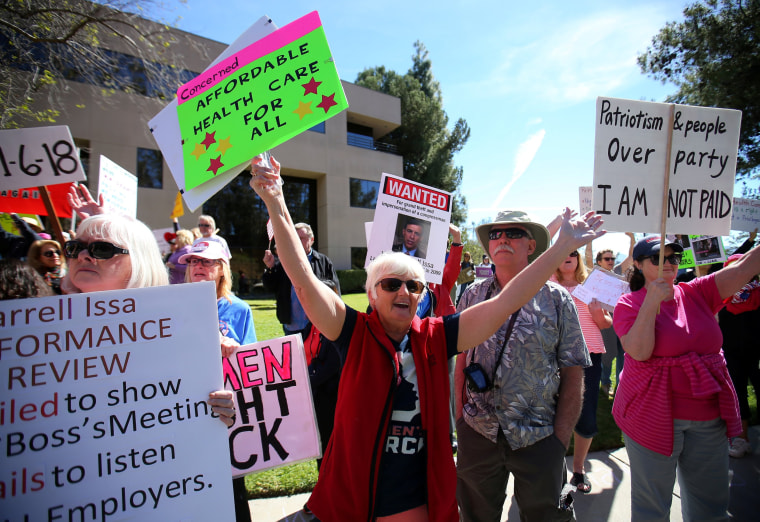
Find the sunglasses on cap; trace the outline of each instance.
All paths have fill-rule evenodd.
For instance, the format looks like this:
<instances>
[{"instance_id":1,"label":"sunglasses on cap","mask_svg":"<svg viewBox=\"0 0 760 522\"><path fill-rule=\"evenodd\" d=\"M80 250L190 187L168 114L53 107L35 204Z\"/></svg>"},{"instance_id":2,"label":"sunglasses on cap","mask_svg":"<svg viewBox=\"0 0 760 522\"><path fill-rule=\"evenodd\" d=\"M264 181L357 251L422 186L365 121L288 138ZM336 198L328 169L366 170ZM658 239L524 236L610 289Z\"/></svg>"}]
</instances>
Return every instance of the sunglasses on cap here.
<instances>
[{"instance_id":1,"label":"sunglasses on cap","mask_svg":"<svg viewBox=\"0 0 760 522\"><path fill-rule=\"evenodd\" d=\"M55 256L59 256L61 255L61 251L57 249L53 250L49 250L41 254L45 257L51 258Z\"/></svg>"},{"instance_id":2,"label":"sunglasses on cap","mask_svg":"<svg viewBox=\"0 0 760 522\"><path fill-rule=\"evenodd\" d=\"M116 254L129 254L128 250L114 245L105 241L94 241L90 243L85 243L78 240L72 240L66 242L64 246L65 255L69 258L76 258L82 250L87 250L90 256L94 259L104 260L113 258Z\"/></svg>"},{"instance_id":3,"label":"sunglasses on cap","mask_svg":"<svg viewBox=\"0 0 760 522\"><path fill-rule=\"evenodd\" d=\"M503 234L509 239L519 239L525 237L529 237L529 233L523 229L517 228L508 228L504 229L491 229L488 234L489 240L496 240L500 238Z\"/></svg>"},{"instance_id":4,"label":"sunglasses on cap","mask_svg":"<svg viewBox=\"0 0 760 522\"><path fill-rule=\"evenodd\" d=\"M380 285L383 290L389 292L396 292L401 288L402 284L406 285L407 290L411 293L416 294L421 294L426 286L419 280L408 280L404 281L397 278L385 278L377 282L375 286Z\"/></svg>"},{"instance_id":5,"label":"sunglasses on cap","mask_svg":"<svg viewBox=\"0 0 760 522\"><path fill-rule=\"evenodd\" d=\"M679 265L682 260L682 253L674 253L664 257L662 261L667 262L672 265ZM646 256L641 259L650 259L652 264L659 265L659 254L654 254L656 255Z\"/></svg>"}]
</instances>

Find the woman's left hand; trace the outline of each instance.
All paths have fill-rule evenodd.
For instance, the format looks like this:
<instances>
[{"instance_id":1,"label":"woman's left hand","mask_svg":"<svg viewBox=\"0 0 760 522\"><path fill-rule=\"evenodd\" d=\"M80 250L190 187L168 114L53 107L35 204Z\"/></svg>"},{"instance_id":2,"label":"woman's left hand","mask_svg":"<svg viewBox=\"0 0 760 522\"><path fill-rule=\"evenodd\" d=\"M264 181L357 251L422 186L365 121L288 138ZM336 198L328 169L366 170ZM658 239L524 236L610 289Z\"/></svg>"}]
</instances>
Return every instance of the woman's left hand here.
<instances>
[{"instance_id":1,"label":"woman's left hand","mask_svg":"<svg viewBox=\"0 0 760 522\"><path fill-rule=\"evenodd\" d=\"M213 412L218 415L220 420L228 427L232 426L235 422L236 414L233 391L219 390L210 393L208 402L211 407Z\"/></svg>"}]
</instances>

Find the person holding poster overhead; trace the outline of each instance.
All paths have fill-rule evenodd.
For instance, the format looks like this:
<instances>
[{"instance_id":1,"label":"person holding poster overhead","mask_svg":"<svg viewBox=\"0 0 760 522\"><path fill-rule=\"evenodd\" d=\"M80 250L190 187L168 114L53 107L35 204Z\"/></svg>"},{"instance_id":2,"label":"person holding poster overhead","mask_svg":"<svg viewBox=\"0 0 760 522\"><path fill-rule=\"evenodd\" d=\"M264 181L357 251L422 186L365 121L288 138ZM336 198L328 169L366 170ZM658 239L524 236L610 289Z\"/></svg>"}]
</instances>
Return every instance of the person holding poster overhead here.
<instances>
[{"instance_id":1,"label":"person holding poster overhead","mask_svg":"<svg viewBox=\"0 0 760 522\"><path fill-rule=\"evenodd\" d=\"M674 286L683 248L678 243L665 243L662 275L657 274L661 243L660 236L649 236L637 242L634 248L634 268L629 277L631 292L622 296L615 307L613 323L625 351L625 364L613 406L613 416L623 432L631 467L631 507L633 520L668 520L676 474L679 480L683 520L727 520L729 493L728 438L742 433L736 396L721 348L723 340L715 315L729 298L760 271L760 250L755 248L738 261L715 273Z\"/></svg>"},{"instance_id":2,"label":"person holding poster overhead","mask_svg":"<svg viewBox=\"0 0 760 522\"><path fill-rule=\"evenodd\" d=\"M368 314L352 310L314 275L288 211L279 180L280 165L272 158L272 169L253 161L251 186L267 206L282 263L311 321L345 356L333 431L316 486L306 506L323 522L356 520L401 521L457 521L459 516L455 497L456 475L449 439L449 377L447 359L484 341L498 329L504 321L537 291L569 252L600 235L601 218L590 213L582 220L570 220L567 210L558 241L492 299L460 313L441 318L419 319L414 313L425 289L424 270L415 258L399 253L382 253L368 266L367 296L373 311Z\"/></svg>"}]
</instances>

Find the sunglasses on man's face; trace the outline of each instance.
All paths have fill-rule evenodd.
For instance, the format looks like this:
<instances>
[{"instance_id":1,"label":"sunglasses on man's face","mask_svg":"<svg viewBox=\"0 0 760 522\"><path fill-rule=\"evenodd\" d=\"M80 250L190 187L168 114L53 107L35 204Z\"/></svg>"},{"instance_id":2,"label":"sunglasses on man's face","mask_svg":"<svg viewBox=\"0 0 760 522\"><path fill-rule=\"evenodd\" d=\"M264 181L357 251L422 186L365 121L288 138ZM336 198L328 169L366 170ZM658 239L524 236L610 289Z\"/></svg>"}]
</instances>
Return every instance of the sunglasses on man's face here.
<instances>
[{"instance_id":1,"label":"sunglasses on man's face","mask_svg":"<svg viewBox=\"0 0 760 522\"><path fill-rule=\"evenodd\" d=\"M612 262L616 259L613 257L603 257L602 260L606 262Z\"/></svg>"},{"instance_id":2,"label":"sunglasses on man's face","mask_svg":"<svg viewBox=\"0 0 760 522\"><path fill-rule=\"evenodd\" d=\"M408 280L404 281L397 278L385 278L377 282L375 286L380 285L383 290L389 292L396 292L401 288L402 284L406 286L407 290L411 293L416 294L421 294L426 286L419 280Z\"/></svg>"},{"instance_id":3,"label":"sunglasses on man's face","mask_svg":"<svg viewBox=\"0 0 760 522\"><path fill-rule=\"evenodd\" d=\"M212 226L209 224L199 223L198 226L200 228L208 228Z\"/></svg>"},{"instance_id":4,"label":"sunglasses on man's face","mask_svg":"<svg viewBox=\"0 0 760 522\"><path fill-rule=\"evenodd\" d=\"M90 256L94 259L104 260L113 258L116 254L129 254L128 250L114 245L105 241L94 241L90 243L86 243L78 240L72 240L66 242L64 246L65 255L69 258L77 258L80 252L87 250Z\"/></svg>"},{"instance_id":5,"label":"sunglasses on man's face","mask_svg":"<svg viewBox=\"0 0 760 522\"><path fill-rule=\"evenodd\" d=\"M668 263L672 265L679 265L682 260L682 253L674 253L664 257L663 261ZM655 265L659 265L659 253L651 256L647 256L643 259L649 259Z\"/></svg>"},{"instance_id":6,"label":"sunglasses on man's face","mask_svg":"<svg viewBox=\"0 0 760 522\"><path fill-rule=\"evenodd\" d=\"M41 254L45 257L51 258L55 256L59 256L61 255L61 251L57 249L55 250L50 250L43 253Z\"/></svg>"},{"instance_id":7,"label":"sunglasses on man's face","mask_svg":"<svg viewBox=\"0 0 760 522\"><path fill-rule=\"evenodd\" d=\"M488 235L490 240L496 240L501 238L502 234L506 236L506 238L511 239L519 239L524 237L528 237L528 232L524 230L517 228L508 228L504 229L491 229Z\"/></svg>"}]
</instances>

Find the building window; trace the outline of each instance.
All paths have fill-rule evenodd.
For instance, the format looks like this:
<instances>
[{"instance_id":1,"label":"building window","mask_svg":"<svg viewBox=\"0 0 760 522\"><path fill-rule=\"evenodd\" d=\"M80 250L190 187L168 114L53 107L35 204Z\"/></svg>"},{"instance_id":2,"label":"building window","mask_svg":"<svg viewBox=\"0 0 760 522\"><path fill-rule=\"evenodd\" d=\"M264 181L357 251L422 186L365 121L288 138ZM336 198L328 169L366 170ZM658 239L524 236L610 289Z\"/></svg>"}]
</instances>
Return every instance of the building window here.
<instances>
[{"instance_id":1,"label":"building window","mask_svg":"<svg viewBox=\"0 0 760 522\"><path fill-rule=\"evenodd\" d=\"M358 179L354 178L350 178L350 206L355 207L373 209L375 208L379 191L380 182Z\"/></svg>"},{"instance_id":2,"label":"building window","mask_svg":"<svg viewBox=\"0 0 760 522\"><path fill-rule=\"evenodd\" d=\"M161 189L163 186L163 158L161 152L157 150L137 148L137 167L138 187L143 188L148 188Z\"/></svg>"},{"instance_id":3,"label":"building window","mask_svg":"<svg viewBox=\"0 0 760 522\"><path fill-rule=\"evenodd\" d=\"M365 263L367 254L367 247L351 247L351 269L360 269L364 268Z\"/></svg>"},{"instance_id":4,"label":"building window","mask_svg":"<svg viewBox=\"0 0 760 522\"><path fill-rule=\"evenodd\" d=\"M309 129L307 130L324 134L325 132L325 123L324 121L320 123Z\"/></svg>"}]
</instances>

